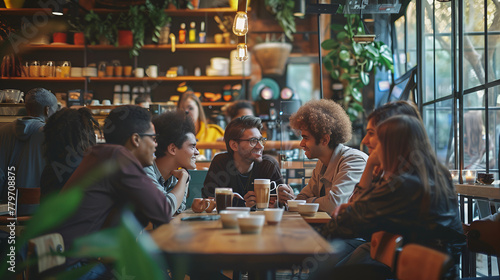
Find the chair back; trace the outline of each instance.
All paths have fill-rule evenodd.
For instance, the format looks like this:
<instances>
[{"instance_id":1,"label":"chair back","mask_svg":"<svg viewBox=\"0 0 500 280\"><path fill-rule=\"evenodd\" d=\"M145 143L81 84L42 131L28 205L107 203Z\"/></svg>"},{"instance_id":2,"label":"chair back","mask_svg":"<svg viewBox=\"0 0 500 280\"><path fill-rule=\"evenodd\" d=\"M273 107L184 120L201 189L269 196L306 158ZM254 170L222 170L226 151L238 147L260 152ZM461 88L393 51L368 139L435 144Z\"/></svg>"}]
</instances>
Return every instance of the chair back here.
<instances>
[{"instance_id":1,"label":"chair back","mask_svg":"<svg viewBox=\"0 0 500 280\"><path fill-rule=\"evenodd\" d=\"M483 253L485 254L499 256L500 254L500 221L475 221L470 224L470 228L467 234L467 246L470 251L478 253Z\"/></svg>"},{"instance_id":2,"label":"chair back","mask_svg":"<svg viewBox=\"0 0 500 280\"><path fill-rule=\"evenodd\" d=\"M398 257L396 273L398 280L419 280L423 279L430 280L435 280L442 279L444 274L453 266L453 260L449 255L427 247L416 244L406 244L403 248Z\"/></svg>"},{"instance_id":3,"label":"chair back","mask_svg":"<svg viewBox=\"0 0 500 280\"><path fill-rule=\"evenodd\" d=\"M372 233L370 254L371 258L388 266L394 271L396 256L398 250L402 247L403 239L402 235L393 234L388 232L382 231Z\"/></svg>"},{"instance_id":4,"label":"chair back","mask_svg":"<svg viewBox=\"0 0 500 280\"><path fill-rule=\"evenodd\" d=\"M36 268L30 267L27 269L28 273L32 278L37 278L33 276L35 276L47 270L63 264L65 263L66 259L64 256L56 255L55 254L64 252L64 246L63 237L58 233L53 233L30 239L28 247L28 259L36 258L38 259Z\"/></svg>"},{"instance_id":5,"label":"chair back","mask_svg":"<svg viewBox=\"0 0 500 280\"><path fill-rule=\"evenodd\" d=\"M208 172L208 170L190 170L189 172L191 176L190 182L189 183L188 194L186 198L186 208L191 208L192 203L194 199L195 198L199 198L203 197L201 192L204 182L206 176Z\"/></svg>"}]
</instances>

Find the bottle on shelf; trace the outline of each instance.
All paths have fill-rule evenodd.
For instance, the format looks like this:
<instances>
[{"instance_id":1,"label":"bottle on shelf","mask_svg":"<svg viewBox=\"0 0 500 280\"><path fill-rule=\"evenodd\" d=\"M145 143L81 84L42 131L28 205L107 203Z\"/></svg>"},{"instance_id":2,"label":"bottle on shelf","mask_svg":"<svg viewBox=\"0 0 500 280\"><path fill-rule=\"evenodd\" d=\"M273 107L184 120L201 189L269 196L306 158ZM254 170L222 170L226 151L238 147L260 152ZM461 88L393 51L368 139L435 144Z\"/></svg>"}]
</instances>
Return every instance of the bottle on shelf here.
<instances>
[{"instance_id":1,"label":"bottle on shelf","mask_svg":"<svg viewBox=\"0 0 500 280\"><path fill-rule=\"evenodd\" d=\"M185 31L186 26L185 23L181 23L179 33L179 42L180 44L184 44L186 41L186 29Z\"/></svg>"},{"instance_id":2,"label":"bottle on shelf","mask_svg":"<svg viewBox=\"0 0 500 280\"><path fill-rule=\"evenodd\" d=\"M121 105L122 101L122 97L121 93L122 89L121 85L117 84L114 86L113 101L113 105Z\"/></svg>"},{"instance_id":3,"label":"bottle on shelf","mask_svg":"<svg viewBox=\"0 0 500 280\"><path fill-rule=\"evenodd\" d=\"M200 25L199 40L200 43L205 43L206 41L205 23L205 22L202 21Z\"/></svg>"},{"instance_id":4,"label":"bottle on shelf","mask_svg":"<svg viewBox=\"0 0 500 280\"><path fill-rule=\"evenodd\" d=\"M195 43L196 41L196 36L197 38L196 31L196 24L195 22L191 22L190 24L189 37L189 42L191 43Z\"/></svg>"}]
</instances>

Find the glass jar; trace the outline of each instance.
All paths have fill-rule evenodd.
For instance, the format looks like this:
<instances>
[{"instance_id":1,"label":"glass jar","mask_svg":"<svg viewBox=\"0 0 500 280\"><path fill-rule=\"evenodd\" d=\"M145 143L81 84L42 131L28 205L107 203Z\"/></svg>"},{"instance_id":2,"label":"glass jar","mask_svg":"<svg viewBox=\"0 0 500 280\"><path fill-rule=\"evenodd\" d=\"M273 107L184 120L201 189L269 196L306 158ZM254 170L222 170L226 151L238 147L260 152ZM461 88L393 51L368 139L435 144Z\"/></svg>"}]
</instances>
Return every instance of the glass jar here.
<instances>
[{"instance_id":1,"label":"glass jar","mask_svg":"<svg viewBox=\"0 0 500 280\"><path fill-rule=\"evenodd\" d=\"M70 77L71 67L71 62L69 61L65 61L61 62L61 77L66 78Z\"/></svg>"},{"instance_id":2,"label":"glass jar","mask_svg":"<svg viewBox=\"0 0 500 280\"><path fill-rule=\"evenodd\" d=\"M35 60L36 61L31 61L30 64L29 69L30 77L40 77L40 62Z\"/></svg>"},{"instance_id":3,"label":"glass jar","mask_svg":"<svg viewBox=\"0 0 500 280\"><path fill-rule=\"evenodd\" d=\"M55 75L55 65L53 61L46 61L42 63L40 67L40 76L43 77L54 77Z\"/></svg>"},{"instance_id":4,"label":"glass jar","mask_svg":"<svg viewBox=\"0 0 500 280\"><path fill-rule=\"evenodd\" d=\"M98 68L98 77L105 77L106 75L106 70L107 62L105 61L101 61L100 63L99 61Z\"/></svg>"}]
</instances>

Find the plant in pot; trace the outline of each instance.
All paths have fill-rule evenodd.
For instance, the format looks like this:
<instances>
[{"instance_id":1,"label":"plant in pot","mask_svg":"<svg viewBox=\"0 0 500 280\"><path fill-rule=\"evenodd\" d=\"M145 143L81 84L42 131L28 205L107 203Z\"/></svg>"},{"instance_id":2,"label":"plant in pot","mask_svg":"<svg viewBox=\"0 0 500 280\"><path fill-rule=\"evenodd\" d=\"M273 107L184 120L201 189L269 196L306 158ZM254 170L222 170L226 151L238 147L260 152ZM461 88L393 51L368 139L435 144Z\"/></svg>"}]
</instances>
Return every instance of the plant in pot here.
<instances>
[{"instance_id":1,"label":"plant in pot","mask_svg":"<svg viewBox=\"0 0 500 280\"><path fill-rule=\"evenodd\" d=\"M84 45L85 43L84 28L85 30L84 24L81 22L79 17L75 17L77 18L72 18L68 20L69 30L69 32L71 32L73 36L73 44L76 45Z\"/></svg>"},{"instance_id":2,"label":"plant in pot","mask_svg":"<svg viewBox=\"0 0 500 280\"><path fill-rule=\"evenodd\" d=\"M293 41L293 35L296 31L296 27L295 20L293 13L293 9L295 4L293 0L266 0L265 3L267 10L271 12L275 17L279 24L283 29L286 37Z\"/></svg>"},{"instance_id":3,"label":"plant in pot","mask_svg":"<svg viewBox=\"0 0 500 280\"><path fill-rule=\"evenodd\" d=\"M117 22L118 36L118 45L121 46L133 46L134 41L133 38L133 34L131 30L130 23L130 18L129 13L125 13L123 12L119 14L119 17Z\"/></svg>"},{"instance_id":4,"label":"plant in pot","mask_svg":"<svg viewBox=\"0 0 500 280\"><path fill-rule=\"evenodd\" d=\"M128 23L133 35L133 41L132 48L130 51L130 56L139 56L139 50L143 47L144 43L145 34L146 26L148 22L148 16L146 12L146 7L143 5L139 5L137 6L130 6L128 13Z\"/></svg>"},{"instance_id":5,"label":"plant in pot","mask_svg":"<svg viewBox=\"0 0 500 280\"><path fill-rule=\"evenodd\" d=\"M378 41L373 41L375 36L366 34L365 26L359 15L352 15L346 14L345 16L347 21L345 25L339 24L330 25L333 32L332 38L323 41L321 45L323 49L328 51L323 62L326 70L330 72L330 76L335 80L339 80L343 85L344 96L343 97L343 105L352 121L356 120L360 112L364 111L362 104L362 88L370 83L370 78L369 74L374 71L377 67L384 67L392 72L393 66L392 52L388 46L382 42ZM343 12L340 7L339 12Z\"/></svg>"},{"instance_id":6,"label":"plant in pot","mask_svg":"<svg viewBox=\"0 0 500 280\"><path fill-rule=\"evenodd\" d=\"M147 14L149 19L148 30L152 30L152 36L151 38L154 43L158 43L161 35L162 28L169 23L172 19L164 12L167 6L169 1L165 1L161 2L155 1L146 0L145 5Z\"/></svg>"},{"instance_id":7,"label":"plant in pot","mask_svg":"<svg viewBox=\"0 0 500 280\"><path fill-rule=\"evenodd\" d=\"M94 45L99 44L104 45L108 45L112 44L116 46L119 44L116 39L118 31L117 27L114 23L112 14L108 14L103 20L100 15L99 15L92 10L84 16L84 20L86 24L84 30L85 36L90 44Z\"/></svg>"}]
</instances>

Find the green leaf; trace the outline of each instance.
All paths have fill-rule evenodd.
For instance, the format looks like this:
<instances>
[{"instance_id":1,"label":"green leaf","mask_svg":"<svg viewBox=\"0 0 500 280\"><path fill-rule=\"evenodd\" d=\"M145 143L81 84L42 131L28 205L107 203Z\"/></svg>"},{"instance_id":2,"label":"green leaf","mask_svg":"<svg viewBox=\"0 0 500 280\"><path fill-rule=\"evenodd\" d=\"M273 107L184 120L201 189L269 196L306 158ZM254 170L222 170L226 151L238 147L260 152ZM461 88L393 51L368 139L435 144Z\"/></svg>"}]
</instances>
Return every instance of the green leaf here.
<instances>
[{"instance_id":1,"label":"green leaf","mask_svg":"<svg viewBox=\"0 0 500 280\"><path fill-rule=\"evenodd\" d=\"M366 46L365 45L365 50L369 56L373 59L378 59L379 55L379 51L372 45L370 44Z\"/></svg>"},{"instance_id":2,"label":"green leaf","mask_svg":"<svg viewBox=\"0 0 500 280\"><path fill-rule=\"evenodd\" d=\"M362 45L354 42L352 46L353 46L353 48L355 55L359 56L363 51L364 49Z\"/></svg>"},{"instance_id":3,"label":"green leaf","mask_svg":"<svg viewBox=\"0 0 500 280\"><path fill-rule=\"evenodd\" d=\"M344 30L344 25L338 24L332 24L331 27L332 30L336 32Z\"/></svg>"},{"instance_id":4,"label":"green leaf","mask_svg":"<svg viewBox=\"0 0 500 280\"><path fill-rule=\"evenodd\" d=\"M347 110L348 116L349 114L350 119L352 122L356 120L357 119L359 114L358 111L357 111L351 107L350 106Z\"/></svg>"},{"instance_id":5,"label":"green leaf","mask_svg":"<svg viewBox=\"0 0 500 280\"><path fill-rule=\"evenodd\" d=\"M331 72L333 69L333 65L331 60L326 60L326 58L323 62L323 64L326 70Z\"/></svg>"},{"instance_id":6,"label":"green leaf","mask_svg":"<svg viewBox=\"0 0 500 280\"><path fill-rule=\"evenodd\" d=\"M371 72L373 68L374 62L373 64L373 60L367 60L367 64L366 62L364 70L367 72Z\"/></svg>"},{"instance_id":7,"label":"green leaf","mask_svg":"<svg viewBox=\"0 0 500 280\"><path fill-rule=\"evenodd\" d=\"M341 50L339 54L339 58L343 61L348 62L350 59L350 54L349 52L345 50Z\"/></svg>"},{"instance_id":8,"label":"green leaf","mask_svg":"<svg viewBox=\"0 0 500 280\"><path fill-rule=\"evenodd\" d=\"M361 71L360 74L360 78L362 82L364 85L368 85L370 81L369 76L369 74L363 71Z\"/></svg>"},{"instance_id":9,"label":"green leaf","mask_svg":"<svg viewBox=\"0 0 500 280\"><path fill-rule=\"evenodd\" d=\"M321 43L321 47L326 50L330 50L334 49L334 47L336 42L332 39L328 39L326 40Z\"/></svg>"},{"instance_id":10,"label":"green leaf","mask_svg":"<svg viewBox=\"0 0 500 280\"><path fill-rule=\"evenodd\" d=\"M350 105L352 108L358 112L363 112L364 110L363 106L360 104L356 102L352 102ZM361 102L360 100L359 102Z\"/></svg>"},{"instance_id":11,"label":"green leaf","mask_svg":"<svg viewBox=\"0 0 500 280\"><path fill-rule=\"evenodd\" d=\"M362 94L357 88L353 88L351 94L354 100L359 101L357 102L362 102Z\"/></svg>"},{"instance_id":12,"label":"green leaf","mask_svg":"<svg viewBox=\"0 0 500 280\"><path fill-rule=\"evenodd\" d=\"M339 77L340 73L338 69L334 69L330 72L330 76L333 77L331 78L336 80L339 79Z\"/></svg>"},{"instance_id":13,"label":"green leaf","mask_svg":"<svg viewBox=\"0 0 500 280\"><path fill-rule=\"evenodd\" d=\"M350 79L350 75L347 73L343 73L340 77L340 79L347 80L349 80Z\"/></svg>"},{"instance_id":14,"label":"green leaf","mask_svg":"<svg viewBox=\"0 0 500 280\"><path fill-rule=\"evenodd\" d=\"M336 40L342 41L348 37L348 34L346 32L342 31L338 33L336 37L338 39Z\"/></svg>"}]
</instances>

